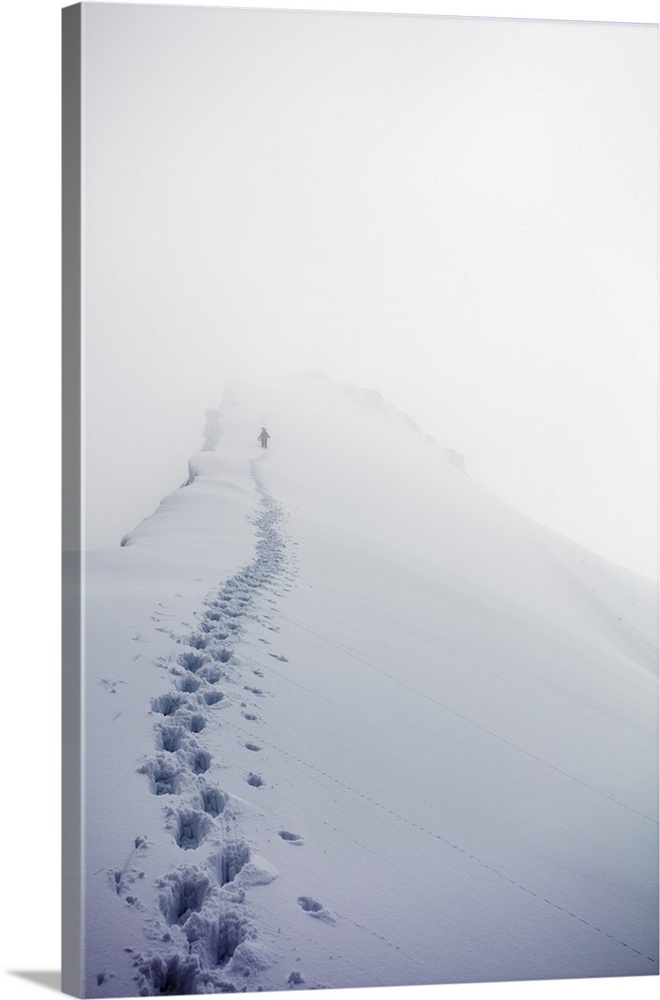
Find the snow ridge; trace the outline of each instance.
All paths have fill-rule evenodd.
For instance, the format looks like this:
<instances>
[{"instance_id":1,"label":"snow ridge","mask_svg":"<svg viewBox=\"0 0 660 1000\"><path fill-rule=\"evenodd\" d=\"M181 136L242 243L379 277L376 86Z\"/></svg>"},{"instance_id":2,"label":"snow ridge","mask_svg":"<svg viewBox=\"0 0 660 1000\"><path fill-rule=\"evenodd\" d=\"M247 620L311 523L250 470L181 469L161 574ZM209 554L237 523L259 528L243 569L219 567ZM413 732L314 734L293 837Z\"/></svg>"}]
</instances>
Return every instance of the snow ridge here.
<instances>
[{"instance_id":1,"label":"snow ridge","mask_svg":"<svg viewBox=\"0 0 660 1000\"><path fill-rule=\"evenodd\" d=\"M156 753L138 768L147 777L150 794L165 797L164 824L181 852L194 854L203 845L208 848L204 862L172 868L157 883L159 912L153 915L158 937L167 945L156 952L134 956L139 993L143 996L237 992L236 982L242 983L269 964L269 950L260 940L245 894L251 886L266 884L277 876L273 868L257 856L240 834L241 803L207 778L214 758L204 744L204 731L217 729L217 713L232 699L221 689L224 682L260 694L260 689L249 682L235 648L246 620L254 614L255 599L292 565L286 543L277 527L285 515L263 486L253 461L251 471L261 508L253 523L257 532L256 557L207 597L197 626L189 635L174 637L182 647L171 670L175 677L173 690L152 699L151 710L159 718L154 727ZM257 788L264 779L250 771L244 780ZM124 892L122 877L116 879L116 893ZM246 749L259 752L258 744L245 742Z\"/></svg>"},{"instance_id":2,"label":"snow ridge","mask_svg":"<svg viewBox=\"0 0 660 1000\"><path fill-rule=\"evenodd\" d=\"M119 551L90 559L89 703L90 726L87 993L146 996L202 993L657 974L657 903L653 890L657 864L655 594L651 587L518 515L461 474L377 397L317 380L265 390L239 386L222 402L217 446L190 459L191 488L172 493ZM255 444L256 429L266 422L273 439L266 450Z\"/></svg>"}]
</instances>

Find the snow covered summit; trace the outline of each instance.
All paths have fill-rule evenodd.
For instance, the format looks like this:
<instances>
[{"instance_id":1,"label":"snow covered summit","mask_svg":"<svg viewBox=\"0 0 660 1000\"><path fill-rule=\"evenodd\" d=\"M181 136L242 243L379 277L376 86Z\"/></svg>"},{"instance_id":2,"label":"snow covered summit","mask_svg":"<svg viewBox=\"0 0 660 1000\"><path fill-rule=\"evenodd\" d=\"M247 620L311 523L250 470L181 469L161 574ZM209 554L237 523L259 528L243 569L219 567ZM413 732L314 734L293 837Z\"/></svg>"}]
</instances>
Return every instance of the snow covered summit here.
<instances>
[{"instance_id":1,"label":"snow covered summit","mask_svg":"<svg viewBox=\"0 0 660 1000\"><path fill-rule=\"evenodd\" d=\"M657 974L657 664L655 587L523 517L470 480L453 459L376 394L311 377L269 388L229 385L204 449L191 458L189 481L126 537L117 552L89 554L85 563L86 799L84 992L91 997ZM263 425L271 435L266 449L256 439Z\"/></svg>"}]
</instances>

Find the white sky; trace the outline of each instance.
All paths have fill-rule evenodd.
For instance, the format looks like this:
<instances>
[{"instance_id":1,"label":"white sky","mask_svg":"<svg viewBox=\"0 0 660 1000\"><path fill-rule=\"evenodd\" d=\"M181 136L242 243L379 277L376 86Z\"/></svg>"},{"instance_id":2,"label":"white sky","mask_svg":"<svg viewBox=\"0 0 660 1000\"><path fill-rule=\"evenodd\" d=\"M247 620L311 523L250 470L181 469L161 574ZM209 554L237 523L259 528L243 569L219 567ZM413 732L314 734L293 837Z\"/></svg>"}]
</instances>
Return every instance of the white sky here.
<instances>
[{"instance_id":1,"label":"white sky","mask_svg":"<svg viewBox=\"0 0 660 1000\"><path fill-rule=\"evenodd\" d=\"M217 404L225 379L283 365L312 368L380 390L442 444L464 452L470 474L521 510L621 563L655 576L657 342L657 28L639 25L241 11L163 6L85 5L85 310L90 545L112 544L185 476L185 459L200 444L204 408Z\"/></svg>"}]
</instances>

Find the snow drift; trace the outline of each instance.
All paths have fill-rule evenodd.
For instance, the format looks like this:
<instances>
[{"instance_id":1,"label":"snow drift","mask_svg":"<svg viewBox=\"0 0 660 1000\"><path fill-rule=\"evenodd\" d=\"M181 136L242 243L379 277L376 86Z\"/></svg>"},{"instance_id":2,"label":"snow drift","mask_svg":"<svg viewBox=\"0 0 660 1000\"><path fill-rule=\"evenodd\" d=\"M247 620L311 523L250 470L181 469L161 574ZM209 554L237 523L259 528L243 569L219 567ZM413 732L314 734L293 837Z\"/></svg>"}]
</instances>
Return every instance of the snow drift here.
<instances>
[{"instance_id":1,"label":"snow drift","mask_svg":"<svg viewBox=\"0 0 660 1000\"><path fill-rule=\"evenodd\" d=\"M657 688L656 587L532 522L469 480L456 453L438 447L375 393L336 385L317 375L271 387L228 386L220 411L208 411L203 451L191 458L187 485L171 495L112 552L88 553L85 562L85 936L83 990L92 997L657 974ZM267 450L256 441L263 424L272 436Z\"/></svg>"}]
</instances>

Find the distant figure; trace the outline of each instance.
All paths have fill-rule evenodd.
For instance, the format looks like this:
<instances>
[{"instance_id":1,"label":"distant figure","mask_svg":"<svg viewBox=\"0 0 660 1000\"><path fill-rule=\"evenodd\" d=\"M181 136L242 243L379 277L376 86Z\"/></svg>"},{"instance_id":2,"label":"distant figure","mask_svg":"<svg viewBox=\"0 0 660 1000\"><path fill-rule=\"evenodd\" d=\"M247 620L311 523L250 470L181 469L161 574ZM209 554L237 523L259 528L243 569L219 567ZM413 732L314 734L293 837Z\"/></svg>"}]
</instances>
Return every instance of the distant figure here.
<instances>
[{"instance_id":1,"label":"distant figure","mask_svg":"<svg viewBox=\"0 0 660 1000\"><path fill-rule=\"evenodd\" d=\"M265 427L262 427L261 431L257 439L261 442L262 448L267 448L268 441L270 436Z\"/></svg>"}]
</instances>

